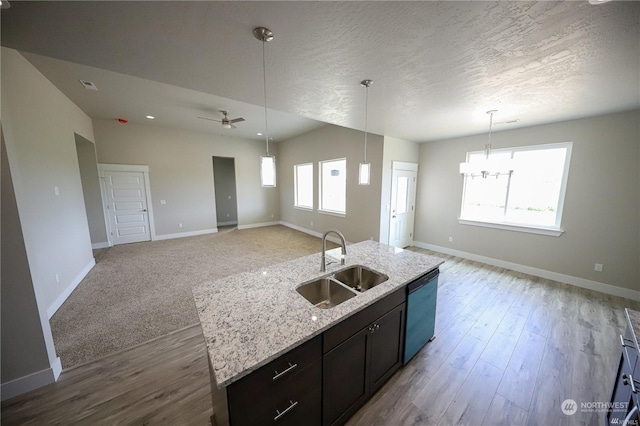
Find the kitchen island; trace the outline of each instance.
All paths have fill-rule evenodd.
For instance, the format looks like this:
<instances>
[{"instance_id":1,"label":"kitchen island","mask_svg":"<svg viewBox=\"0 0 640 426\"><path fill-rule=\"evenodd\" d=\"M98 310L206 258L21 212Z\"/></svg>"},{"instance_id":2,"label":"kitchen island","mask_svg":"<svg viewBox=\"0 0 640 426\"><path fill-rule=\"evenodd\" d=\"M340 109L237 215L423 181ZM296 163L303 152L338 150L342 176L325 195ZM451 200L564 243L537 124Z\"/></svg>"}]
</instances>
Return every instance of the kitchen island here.
<instances>
[{"instance_id":1,"label":"kitchen island","mask_svg":"<svg viewBox=\"0 0 640 426\"><path fill-rule=\"evenodd\" d=\"M327 331L351 317L393 294L405 294L400 291L414 279L438 267L444 261L440 258L395 248L371 241L348 245L345 265L340 265L340 248L327 251L328 264L325 272L320 272L320 254L315 254L257 270L202 284L192 290L207 347L215 406L217 396L225 399L225 388L253 372L308 342ZM351 265L362 265L388 276L388 280L330 309L319 309L295 291L302 284L346 268Z\"/></svg>"}]
</instances>

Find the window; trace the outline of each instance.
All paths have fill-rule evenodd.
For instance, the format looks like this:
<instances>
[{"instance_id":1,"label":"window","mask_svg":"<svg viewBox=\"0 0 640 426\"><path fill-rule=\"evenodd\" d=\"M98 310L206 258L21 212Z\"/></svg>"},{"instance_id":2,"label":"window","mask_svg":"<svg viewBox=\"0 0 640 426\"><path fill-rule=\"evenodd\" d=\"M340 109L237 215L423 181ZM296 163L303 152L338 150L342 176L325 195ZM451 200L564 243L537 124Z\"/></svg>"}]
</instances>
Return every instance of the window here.
<instances>
[{"instance_id":1,"label":"window","mask_svg":"<svg viewBox=\"0 0 640 426\"><path fill-rule=\"evenodd\" d=\"M562 212L571 153L572 143L542 145L492 150L491 160L510 159L514 162L513 172L483 178L479 176L465 175L460 223L484 225L499 225L496 227L560 236ZM468 163L484 160L484 152L471 152L466 154Z\"/></svg>"},{"instance_id":2,"label":"window","mask_svg":"<svg viewBox=\"0 0 640 426\"><path fill-rule=\"evenodd\" d=\"M294 165L294 206L299 208L308 209L313 209L313 163L308 163L306 164L302 164Z\"/></svg>"},{"instance_id":3,"label":"window","mask_svg":"<svg viewBox=\"0 0 640 426\"><path fill-rule=\"evenodd\" d=\"M338 214L342 215L346 214L346 159L339 159L323 161L320 162L320 203L319 210L325 212Z\"/></svg>"}]
</instances>

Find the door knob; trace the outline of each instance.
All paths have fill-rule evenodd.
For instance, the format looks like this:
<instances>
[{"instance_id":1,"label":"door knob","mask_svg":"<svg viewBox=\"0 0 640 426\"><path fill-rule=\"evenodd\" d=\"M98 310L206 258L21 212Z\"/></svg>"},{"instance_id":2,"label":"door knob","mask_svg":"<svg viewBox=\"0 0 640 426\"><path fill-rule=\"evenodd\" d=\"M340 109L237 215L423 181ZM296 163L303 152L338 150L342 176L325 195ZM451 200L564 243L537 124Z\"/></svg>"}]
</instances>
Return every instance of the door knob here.
<instances>
[{"instance_id":1,"label":"door knob","mask_svg":"<svg viewBox=\"0 0 640 426\"><path fill-rule=\"evenodd\" d=\"M142 212L147 212L147 209L143 209L143 210L140 211Z\"/></svg>"}]
</instances>

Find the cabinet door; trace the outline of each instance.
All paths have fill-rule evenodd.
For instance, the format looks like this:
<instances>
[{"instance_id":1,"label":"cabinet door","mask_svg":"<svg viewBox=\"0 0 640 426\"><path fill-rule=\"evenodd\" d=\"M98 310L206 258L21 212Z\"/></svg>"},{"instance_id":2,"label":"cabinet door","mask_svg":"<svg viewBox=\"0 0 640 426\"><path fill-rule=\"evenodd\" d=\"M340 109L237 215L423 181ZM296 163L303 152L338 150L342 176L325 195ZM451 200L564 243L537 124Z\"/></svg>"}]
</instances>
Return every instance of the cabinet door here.
<instances>
[{"instance_id":1,"label":"cabinet door","mask_svg":"<svg viewBox=\"0 0 640 426\"><path fill-rule=\"evenodd\" d=\"M617 375L612 394L611 402L630 403L632 398L631 387L625 383L624 376L628 376L630 373L629 365L624 356L624 351L623 349L621 356ZM610 410L607 414L607 425L622 425L624 419L627 415L627 411L619 410ZM633 406L630 404L629 409Z\"/></svg>"},{"instance_id":2,"label":"cabinet door","mask_svg":"<svg viewBox=\"0 0 640 426\"><path fill-rule=\"evenodd\" d=\"M369 330L365 328L324 355L323 360L323 423L327 425L342 424L365 402L368 396L367 390L368 386L367 379L367 343Z\"/></svg>"},{"instance_id":3,"label":"cabinet door","mask_svg":"<svg viewBox=\"0 0 640 426\"><path fill-rule=\"evenodd\" d=\"M402 351L404 334L403 330L405 315L405 304L402 304L375 321L373 325L373 332L369 335L370 355L370 386L369 393L372 394L378 390L395 372L402 365Z\"/></svg>"}]
</instances>

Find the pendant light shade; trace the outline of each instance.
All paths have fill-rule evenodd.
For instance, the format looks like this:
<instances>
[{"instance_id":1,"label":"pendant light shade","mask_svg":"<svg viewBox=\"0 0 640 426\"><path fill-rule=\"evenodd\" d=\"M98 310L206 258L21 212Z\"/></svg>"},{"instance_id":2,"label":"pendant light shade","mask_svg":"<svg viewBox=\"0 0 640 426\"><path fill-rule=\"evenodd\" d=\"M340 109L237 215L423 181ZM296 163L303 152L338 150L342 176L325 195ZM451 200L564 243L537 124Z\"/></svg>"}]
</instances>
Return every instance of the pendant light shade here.
<instances>
[{"instance_id":1,"label":"pendant light shade","mask_svg":"<svg viewBox=\"0 0 640 426\"><path fill-rule=\"evenodd\" d=\"M369 79L361 81L361 86L365 87L365 115L364 138L364 161L359 164L359 185L370 185L370 178L371 164L367 162L367 137L368 103L368 90L371 84L373 84L373 80L367 80Z\"/></svg>"},{"instance_id":2,"label":"pendant light shade","mask_svg":"<svg viewBox=\"0 0 640 426\"><path fill-rule=\"evenodd\" d=\"M273 32L266 28L262 27L258 27L253 30L253 34L255 38L262 42L263 76L264 100L265 132L266 154L260 157L260 167L261 187L276 187L276 172L275 157L269 154L268 112L267 105L266 65L265 56L265 43L271 41L274 37Z\"/></svg>"},{"instance_id":3,"label":"pendant light shade","mask_svg":"<svg viewBox=\"0 0 640 426\"><path fill-rule=\"evenodd\" d=\"M275 157L270 155L264 155L260 157L261 183L262 187L276 187L276 172Z\"/></svg>"},{"instance_id":4,"label":"pendant light shade","mask_svg":"<svg viewBox=\"0 0 640 426\"><path fill-rule=\"evenodd\" d=\"M370 163L360 163L359 166L359 185L369 185L370 183Z\"/></svg>"}]
</instances>

